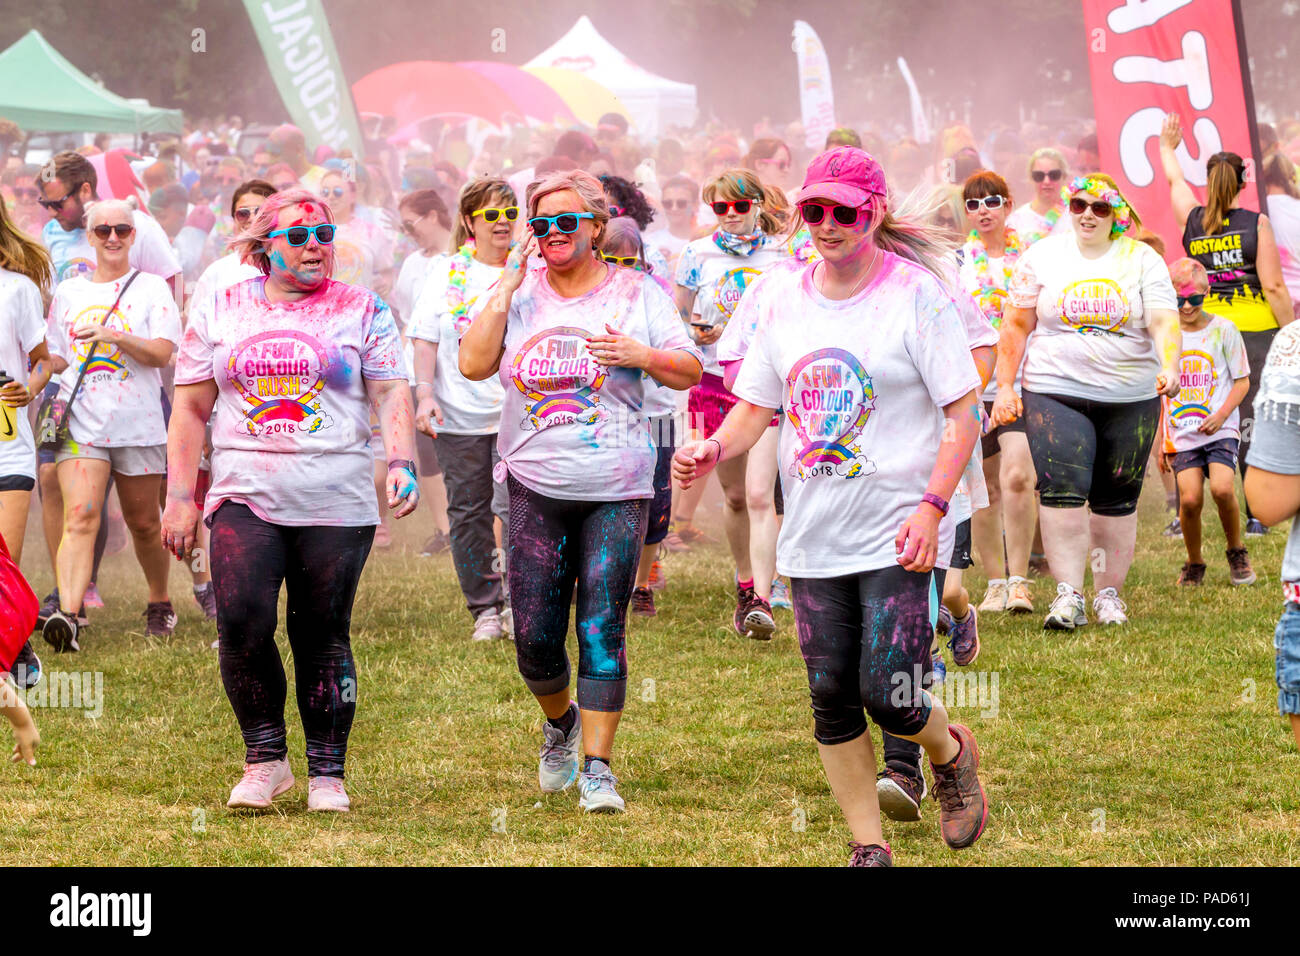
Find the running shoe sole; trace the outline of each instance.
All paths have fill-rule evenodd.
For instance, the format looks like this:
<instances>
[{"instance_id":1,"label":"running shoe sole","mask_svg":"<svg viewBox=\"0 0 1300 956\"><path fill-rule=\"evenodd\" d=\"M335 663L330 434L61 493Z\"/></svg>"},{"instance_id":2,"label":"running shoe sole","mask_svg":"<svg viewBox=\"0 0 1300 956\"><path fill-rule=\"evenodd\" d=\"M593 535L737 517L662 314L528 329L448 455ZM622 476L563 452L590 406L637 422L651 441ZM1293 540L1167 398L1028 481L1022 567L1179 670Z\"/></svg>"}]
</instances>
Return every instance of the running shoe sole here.
<instances>
[{"instance_id":1,"label":"running shoe sole","mask_svg":"<svg viewBox=\"0 0 1300 956\"><path fill-rule=\"evenodd\" d=\"M67 653L79 650L76 631L67 618L57 615L51 615L42 626L42 635L45 641L58 653Z\"/></svg>"},{"instance_id":2,"label":"running shoe sole","mask_svg":"<svg viewBox=\"0 0 1300 956\"><path fill-rule=\"evenodd\" d=\"M916 822L921 820L920 802L914 802L904 789L887 777L882 777L877 782L877 792L880 809L892 820L902 822ZM928 793L928 787L923 777L920 798L922 801Z\"/></svg>"},{"instance_id":3,"label":"running shoe sole","mask_svg":"<svg viewBox=\"0 0 1300 956\"><path fill-rule=\"evenodd\" d=\"M1244 578L1239 580L1235 578L1230 578L1231 582L1234 586L1247 586L1255 584L1257 581L1257 575L1252 572L1248 578Z\"/></svg>"},{"instance_id":4,"label":"running shoe sole","mask_svg":"<svg viewBox=\"0 0 1300 956\"><path fill-rule=\"evenodd\" d=\"M752 640L767 641L771 639L775 630L775 622L763 611L752 611L746 617L744 621L745 630L744 635Z\"/></svg>"},{"instance_id":5,"label":"running shoe sole","mask_svg":"<svg viewBox=\"0 0 1300 956\"><path fill-rule=\"evenodd\" d=\"M1086 625L1086 621L1081 624L1074 621L1063 621L1049 614L1045 620L1043 626L1044 630L1070 631Z\"/></svg>"},{"instance_id":6,"label":"running shoe sole","mask_svg":"<svg viewBox=\"0 0 1300 956\"><path fill-rule=\"evenodd\" d=\"M582 796L579 802L579 808L586 813L612 814L625 812L625 803L622 798L612 794L598 793L592 797Z\"/></svg>"}]
</instances>

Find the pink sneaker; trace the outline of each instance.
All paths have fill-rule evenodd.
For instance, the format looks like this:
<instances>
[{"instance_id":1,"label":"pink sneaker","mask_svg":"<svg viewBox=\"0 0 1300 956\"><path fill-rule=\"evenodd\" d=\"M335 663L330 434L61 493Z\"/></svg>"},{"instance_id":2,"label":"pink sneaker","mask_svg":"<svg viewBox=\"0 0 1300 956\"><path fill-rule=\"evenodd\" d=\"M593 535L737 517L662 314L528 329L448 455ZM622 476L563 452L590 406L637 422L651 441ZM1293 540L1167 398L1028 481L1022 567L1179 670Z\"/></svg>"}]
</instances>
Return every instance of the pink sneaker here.
<instances>
[{"instance_id":1,"label":"pink sneaker","mask_svg":"<svg viewBox=\"0 0 1300 956\"><path fill-rule=\"evenodd\" d=\"M95 583L92 582L84 593L83 602L84 607L89 608L103 608L105 605Z\"/></svg>"},{"instance_id":2,"label":"pink sneaker","mask_svg":"<svg viewBox=\"0 0 1300 956\"><path fill-rule=\"evenodd\" d=\"M292 788L295 783L287 759L251 764L245 764L243 776L238 784L233 788L227 804L228 808L243 808L264 809L271 806L273 798Z\"/></svg>"},{"instance_id":3,"label":"pink sneaker","mask_svg":"<svg viewBox=\"0 0 1300 956\"><path fill-rule=\"evenodd\" d=\"M342 779L337 777L318 776L309 778L308 811L323 811L346 812L350 810L350 800L344 788Z\"/></svg>"}]
</instances>

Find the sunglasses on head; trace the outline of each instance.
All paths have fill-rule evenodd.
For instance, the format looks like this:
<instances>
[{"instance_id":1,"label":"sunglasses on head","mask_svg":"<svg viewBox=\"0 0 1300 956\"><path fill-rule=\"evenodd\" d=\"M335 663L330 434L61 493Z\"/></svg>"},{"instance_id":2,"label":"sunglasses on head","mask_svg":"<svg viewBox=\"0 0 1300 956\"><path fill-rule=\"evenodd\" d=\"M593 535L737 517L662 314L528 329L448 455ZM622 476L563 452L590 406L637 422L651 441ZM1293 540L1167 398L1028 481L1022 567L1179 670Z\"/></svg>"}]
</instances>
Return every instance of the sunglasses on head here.
<instances>
[{"instance_id":1,"label":"sunglasses on head","mask_svg":"<svg viewBox=\"0 0 1300 956\"><path fill-rule=\"evenodd\" d=\"M117 237L121 239L130 235L134 230L134 225L125 223L117 224L99 224L93 227L92 231L100 240L107 240L111 234L116 233Z\"/></svg>"},{"instance_id":2,"label":"sunglasses on head","mask_svg":"<svg viewBox=\"0 0 1300 956\"><path fill-rule=\"evenodd\" d=\"M534 217L528 220L528 224L537 238L542 238L549 234L553 227L561 233L570 235L578 230L581 219L594 219L593 214L588 212L581 213L566 213L551 217Z\"/></svg>"},{"instance_id":3,"label":"sunglasses on head","mask_svg":"<svg viewBox=\"0 0 1300 956\"><path fill-rule=\"evenodd\" d=\"M711 208L715 215L720 216L724 216L728 213L729 209L734 209L737 214L742 215L747 215L750 211L753 205L753 200L743 199L742 200L730 201L716 200L711 203Z\"/></svg>"},{"instance_id":4,"label":"sunglasses on head","mask_svg":"<svg viewBox=\"0 0 1300 956\"><path fill-rule=\"evenodd\" d=\"M1186 305L1198 308L1202 306L1205 298L1205 294L1195 294L1188 296L1177 296L1177 303L1180 308Z\"/></svg>"},{"instance_id":5,"label":"sunglasses on head","mask_svg":"<svg viewBox=\"0 0 1300 956\"><path fill-rule=\"evenodd\" d=\"M335 225L327 223L323 223L311 227L297 226L276 230L268 234L268 238L272 239L281 235L285 236L290 246L298 247L306 245L310 237L314 235L319 244L326 245L331 243L335 234Z\"/></svg>"},{"instance_id":6,"label":"sunglasses on head","mask_svg":"<svg viewBox=\"0 0 1300 956\"><path fill-rule=\"evenodd\" d=\"M1082 198L1075 197L1069 200L1069 211L1075 215L1081 215L1090 207L1097 218L1103 219L1109 217L1113 211L1111 204L1103 201L1094 201L1090 203Z\"/></svg>"},{"instance_id":7,"label":"sunglasses on head","mask_svg":"<svg viewBox=\"0 0 1300 956\"><path fill-rule=\"evenodd\" d=\"M485 222L490 223L495 223L503 214L507 221L516 221L518 217L519 211L517 206L511 206L509 207L487 207L477 210L472 213L472 217L482 215Z\"/></svg>"},{"instance_id":8,"label":"sunglasses on head","mask_svg":"<svg viewBox=\"0 0 1300 956\"><path fill-rule=\"evenodd\" d=\"M1031 172L1031 179L1036 183L1042 183L1045 179L1049 179L1054 183L1062 179L1064 173L1060 168L1047 171L1037 170Z\"/></svg>"},{"instance_id":9,"label":"sunglasses on head","mask_svg":"<svg viewBox=\"0 0 1300 956\"><path fill-rule=\"evenodd\" d=\"M638 267L640 263L640 256L635 255L631 256L616 256L607 254L602 252L600 255L603 261L626 267Z\"/></svg>"},{"instance_id":10,"label":"sunglasses on head","mask_svg":"<svg viewBox=\"0 0 1300 956\"><path fill-rule=\"evenodd\" d=\"M859 220L860 216L864 214L869 215L869 208L865 206L861 207L851 207L838 204L829 207L825 205L813 202L807 202L799 206L801 216L808 225L817 225L823 222L828 209L836 223L846 226L854 226Z\"/></svg>"},{"instance_id":11,"label":"sunglasses on head","mask_svg":"<svg viewBox=\"0 0 1300 956\"><path fill-rule=\"evenodd\" d=\"M969 198L965 200L965 207L967 211L972 213L976 212L983 206L991 210L1000 208L1004 205L1005 197L998 195L994 195L980 198Z\"/></svg>"},{"instance_id":12,"label":"sunglasses on head","mask_svg":"<svg viewBox=\"0 0 1300 956\"><path fill-rule=\"evenodd\" d=\"M691 205L691 200L680 199L678 200L663 200L662 205L665 210L686 209Z\"/></svg>"}]
</instances>

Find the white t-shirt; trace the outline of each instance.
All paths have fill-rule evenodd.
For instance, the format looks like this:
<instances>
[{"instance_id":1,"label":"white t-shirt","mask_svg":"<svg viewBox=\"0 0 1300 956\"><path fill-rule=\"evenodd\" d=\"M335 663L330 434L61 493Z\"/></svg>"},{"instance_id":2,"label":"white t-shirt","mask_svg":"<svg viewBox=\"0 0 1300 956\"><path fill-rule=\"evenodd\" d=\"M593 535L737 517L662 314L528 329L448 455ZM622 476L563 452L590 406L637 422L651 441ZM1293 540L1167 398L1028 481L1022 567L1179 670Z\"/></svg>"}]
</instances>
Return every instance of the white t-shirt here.
<instances>
[{"instance_id":1,"label":"white t-shirt","mask_svg":"<svg viewBox=\"0 0 1300 956\"><path fill-rule=\"evenodd\" d=\"M738 397L762 407L783 409L779 445L779 465L786 508L778 545L778 572L795 577L826 578L896 566L895 535L924 496L945 430L942 408L979 387L960 308L946 287L922 268L882 250L883 266L869 285L850 300L827 300L811 283L813 264L801 271L781 271L745 297L745 308L760 309L757 329L733 390ZM954 523L940 523L939 566L946 567L952 550Z\"/></svg>"},{"instance_id":2,"label":"white t-shirt","mask_svg":"<svg viewBox=\"0 0 1300 956\"><path fill-rule=\"evenodd\" d=\"M74 327L89 323L102 324L144 339L165 339L174 344L181 340L181 324L172 292L163 278L141 271L110 316L106 315L132 272L114 281L97 283L79 275L63 281L55 288L47 325L47 341L50 353L65 360L69 366L61 378L59 397L66 402L94 343L72 338ZM70 432L75 442L102 447L139 447L166 444L167 438L161 399L162 382L161 369L140 364L116 346L101 342L95 349L70 415Z\"/></svg>"},{"instance_id":3,"label":"white t-shirt","mask_svg":"<svg viewBox=\"0 0 1300 956\"><path fill-rule=\"evenodd\" d=\"M262 274L257 267L241 262L238 253L230 253L214 261L202 272L194 286L187 308L187 314L192 308L194 303L205 298L209 298L219 291L251 278L256 278Z\"/></svg>"},{"instance_id":4,"label":"white t-shirt","mask_svg":"<svg viewBox=\"0 0 1300 956\"><path fill-rule=\"evenodd\" d=\"M183 270L165 232L156 220L140 210L133 210L135 233L128 258L131 267L167 280ZM56 283L78 275L88 275L95 271L97 259L96 253L89 243L85 229L66 231L52 218L42 231L42 241L51 254Z\"/></svg>"},{"instance_id":5,"label":"white t-shirt","mask_svg":"<svg viewBox=\"0 0 1300 956\"><path fill-rule=\"evenodd\" d=\"M0 267L0 368L19 384L27 384L29 377L29 353L46 339L46 327L41 296L37 286L24 275ZM36 479L35 443L26 408L9 408L9 416L15 421L15 430L9 434L0 433L0 477L20 475Z\"/></svg>"},{"instance_id":6,"label":"white t-shirt","mask_svg":"<svg viewBox=\"0 0 1300 956\"><path fill-rule=\"evenodd\" d=\"M1300 316L1300 200L1284 194L1275 194L1267 197L1268 217L1273 230L1281 262L1281 268L1283 280L1292 298L1294 307Z\"/></svg>"},{"instance_id":7,"label":"white t-shirt","mask_svg":"<svg viewBox=\"0 0 1300 956\"><path fill-rule=\"evenodd\" d=\"M762 243L748 256L733 255L720 248L711 235L688 243L681 252L675 275L676 284L696 292L692 321L717 327L726 325L738 306L746 289L768 268L789 256L779 237L765 236ZM718 343L702 347L705 373L721 376L722 370L718 357Z\"/></svg>"},{"instance_id":8,"label":"white t-shirt","mask_svg":"<svg viewBox=\"0 0 1300 956\"><path fill-rule=\"evenodd\" d=\"M411 316L408 332L409 337L434 343L438 345L434 381L434 397L443 412L444 422L437 430L460 435L493 435L499 430L505 391L497 378L470 381L459 370L459 341L474 314L487 302L486 293L497 281L504 270L471 258L465 277L464 300L467 310L459 322L453 318L449 284L454 257L446 256L440 258L440 267L428 274Z\"/></svg>"},{"instance_id":9,"label":"white t-shirt","mask_svg":"<svg viewBox=\"0 0 1300 956\"><path fill-rule=\"evenodd\" d=\"M1113 240L1101 258L1087 259L1080 252L1074 235L1050 236L1034 244L1020 257L1011 285L1011 303L1020 308L1037 308L1037 326L1027 346L1022 368L1024 389L1040 394L1062 394L1100 402L1121 403L1154 398L1161 363L1148 328L1147 312L1156 309L1176 310L1176 298L1166 264L1152 248L1125 235Z\"/></svg>"},{"instance_id":10,"label":"white t-shirt","mask_svg":"<svg viewBox=\"0 0 1300 956\"><path fill-rule=\"evenodd\" d=\"M1050 212L1048 216L1039 215L1032 207L1031 203L1024 203L1008 215L1006 225L1019 235L1025 248L1050 235L1072 234L1072 228L1070 216L1064 208ZM1051 218L1055 212L1055 221Z\"/></svg>"},{"instance_id":11,"label":"white t-shirt","mask_svg":"<svg viewBox=\"0 0 1300 956\"><path fill-rule=\"evenodd\" d=\"M636 270L610 267L605 279L585 295L564 299L551 288L545 268L529 271L512 298L499 374L506 396L497 443L501 459L517 480L538 494L568 500L611 501L652 497L656 454L644 410L645 378L641 369L600 366L589 354L586 341L590 336L607 334L606 324L657 350L682 350L699 360L700 350L690 341L671 299L652 278Z\"/></svg>"},{"instance_id":12,"label":"white t-shirt","mask_svg":"<svg viewBox=\"0 0 1300 956\"><path fill-rule=\"evenodd\" d=\"M1193 332L1183 328L1180 364L1180 391L1176 397L1168 400L1168 433L1176 452L1187 451L1224 439L1240 439L1239 411L1235 408L1212 436L1197 431L1205 419L1219 410L1227 399L1235 380L1249 376L1249 364L1243 340L1235 325L1222 317L1212 316L1205 328Z\"/></svg>"},{"instance_id":13,"label":"white t-shirt","mask_svg":"<svg viewBox=\"0 0 1300 956\"><path fill-rule=\"evenodd\" d=\"M374 286L376 274L391 265L392 252L389 244L381 229L366 220L355 217L347 223L337 223L333 242L334 256L333 281L368 287Z\"/></svg>"},{"instance_id":14,"label":"white t-shirt","mask_svg":"<svg viewBox=\"0 0 1300 956\"><path fill-rule=\"evenodd\" d=\"M998 330L1007 300L1007 289L1010 280L1006 275L1006 256L988 257L988 272L993 281L993 291L987 295L992 301L986 302L975 260L975 246L968 241L962 248L957 259L959 266L957 274L958 284L971 298L977 309L991 328ZM981 398L986 402L996 401L997 381L996 374L990 380ZM1021 392L1023 364L1023 359L1014 384L1017 394Z\"/></svg>"},{"instance_id":15,"label":"white t-shirt","mask_svg":"<svg viewBox=\"0 0 1300 956\"><path fill-rule=\"evenodd\" d=\"M675 237L668 228L664 227L644 234L643 240L647 248L654 248L663 256L665 261L672 270L669 275L675 274L676 265L682 252L691 239Z\"/></svg>"},{"instance_id":16,"label":"white t-shirt","mask_svg":"<svg viewBox=\"0 0 1300 956\"><path fill-rule=\"evenodd\" d=\"M719 365L743 360L753 338L760 312L754 309L744 309L737 307L732 321L728 321L722 335L714 347ZM802 272L806 263L794 257L786 257L774 263L764 271L763 277L781 271ZM761 275L750 288L756 287L761 280Z\"/></svg>"},{"instance_id":17,"label":"white t-shirt","mask_svg":"<svg viewBox=\"0 0 1300 956\"><path fill-rule=\"evenodd\" d=\"M446 267L445 261L448 257L444 252L428 256L417 250L405 257L389 298L389 303L396 315L400 324L409 330L413 323L413 311L425 283L430 273Z\"/></svg>"},{"instance_id":18,"label":"white t-shirt","mask_svg":"<svg viewBox=\"0 0 1300 956\"><path fill-rule=\"evenodd\" d=\"M177 385L214 380L219 388L212 419L212 485L206 499L206 517L227 499L243 503L266 522L290 526L364 526L378 523L370 437L370 406L364 381L406 378L399 335L390 308L370 290L329 280L309 296L294 302L271 303L264 294L265 277L244 281L194 305L178 358Z\"/></svg>"}]
</instances>

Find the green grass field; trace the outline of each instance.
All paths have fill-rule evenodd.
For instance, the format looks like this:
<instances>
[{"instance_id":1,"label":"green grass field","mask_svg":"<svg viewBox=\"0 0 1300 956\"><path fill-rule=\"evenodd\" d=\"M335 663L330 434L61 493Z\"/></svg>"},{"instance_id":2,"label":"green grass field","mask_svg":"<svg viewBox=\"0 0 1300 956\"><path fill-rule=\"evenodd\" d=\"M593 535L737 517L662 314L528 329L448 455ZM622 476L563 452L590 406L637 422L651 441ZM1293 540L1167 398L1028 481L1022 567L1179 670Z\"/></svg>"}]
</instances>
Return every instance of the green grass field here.
<instances>
[{"instance_id":1,"label":"green grass field","mask_svg":"<svg viewBox=\"0 0 1300 956\"><path fill-rule=\"evenodd\" d=\"M290 696L290 759L299 784L264 815L232 814L223 804L241 769L243 749L209 644L215 635L190 598L188 576L175 569L172 594L182 619L173 638L162 643L143 637L144 583L128 551L108 559L101 587L109 606L95 615L81 655L44 657L46 669L103 672L102 716L92 720L78 710L34 708L43 739L37 768L5 764L0 773L0 829L27 865L521 864L842 865L849 836L825 782L812 739L806 680L788 612L778 612L778 638L760 645L733 634L729 560L722 545L671 558L658 618L630 621L628 702L614 759L628 813L583 818L574 792L542 796L535 781L541 715L516 673L512 643L474 644L448 556L420 560L413 551L427 525L400 532L394 549L371 556L352 622L361 691L348 762L349 815L308 815L303 740ZM1138 556L1125 596L1133 624L1066 637L1041 631L1041 615L986 619L977 669L998 680L997 715L982 716L979 705L953 709L977 734L991 810L987 831L976 847L954 854L939 839L937 804L927 801L920 824L885 823L899 865L1294 865L1300 862L1300 752L1274 701L1272 632L1281 603L1277 581L1285 528L1249 542L1261 583L1245 590L1229 587L1217 521L1207 534L1208 584L1189 593L1172 586L1184 557L1181 542L1162 538L1157 482L1145 496ZM52 582L33 524L25 564L41 594ZM1034 600L1045 612L1052 583L1037 580Z\"/></svg>"}]
</instances>

